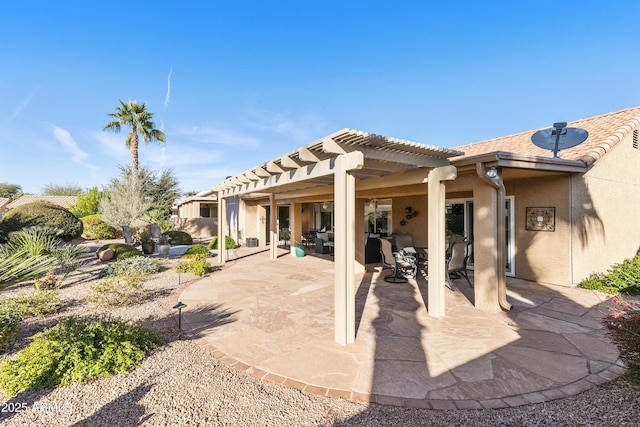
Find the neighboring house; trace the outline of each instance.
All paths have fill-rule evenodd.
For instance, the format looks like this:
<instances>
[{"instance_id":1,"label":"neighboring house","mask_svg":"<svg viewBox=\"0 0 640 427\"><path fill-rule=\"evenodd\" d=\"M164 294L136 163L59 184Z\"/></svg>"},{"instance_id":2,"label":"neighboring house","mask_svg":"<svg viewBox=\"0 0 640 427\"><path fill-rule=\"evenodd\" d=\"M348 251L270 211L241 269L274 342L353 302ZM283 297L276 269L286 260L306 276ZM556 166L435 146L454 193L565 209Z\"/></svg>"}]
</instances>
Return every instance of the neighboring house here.
<instances>
[{"instance_id":1,"label":"neighboring house","mask_svg":"<svg viewBox=\"0 0 640 427\"><path fill-rule=\"evenodd\" d=\"M567 286L576 284L593 273L606 271L610 265L635 256L640 246L640 167L640 106L573 122L567 126L583 128L589 132L588 140L577 146L560 152L556 159L551 151L538 148L530 142L534 130L450 149L443 148L345 129L223 181L212 188L223 213L229 200L238 200L239 227L249 237L259 238L261 243L277 241L282 222L290 228L293 243L308 229L331 227L335 232L336 341L342 344L353 342L355 335L353 322L355 310L353 273L365 265L364 233L374 231L411 234L415 246L429 247L428 312L435 317L444 316L444 253L446 236L452 233L465 235L473 242L471 262L474 273L474 304L479 309L493 312L510 307L506 299L505 275L535 281ZM227 235L226 218L219 215L218 234ZM277 263L277 253L272 245L272 259Z\"/></svg>"},{"instance_id":2,"label":"neighboring house","mask_svg":"<svg viewBox=\"0 0 640 427\"><path fill-rule=\"evenodd\" d=\"M39 201L47 201L54 204L61 206L67 209L71 206L77 202L77 196L55 196L33 195L24 195L19 198L11 202L6 208L11 209L27 204Z\"/></svg>"},{"instance_id":3,"label":"neighboring house","mask_svg":"<svg viewBox=\"0 0 640 427\"><path fill-rule=\"evenodd\" d=\"M0 221L6 212L8 204L11 202L11 199L7 198L1 198L0 196Z\"/></svg>"},{"instance_id":4,"label":"neighboring house","mask_svg":"<svg viewBox=\"0 0 640 427\"><path fill-rule=\"evenodd\" d=\"M217 235L217 196L210 196L211 192L201 192L194 196L179 201L174 205L173 212L172 221L176 229L187 232L193 236L203 237L213 236Z\"/></svg>"}]
</instances>

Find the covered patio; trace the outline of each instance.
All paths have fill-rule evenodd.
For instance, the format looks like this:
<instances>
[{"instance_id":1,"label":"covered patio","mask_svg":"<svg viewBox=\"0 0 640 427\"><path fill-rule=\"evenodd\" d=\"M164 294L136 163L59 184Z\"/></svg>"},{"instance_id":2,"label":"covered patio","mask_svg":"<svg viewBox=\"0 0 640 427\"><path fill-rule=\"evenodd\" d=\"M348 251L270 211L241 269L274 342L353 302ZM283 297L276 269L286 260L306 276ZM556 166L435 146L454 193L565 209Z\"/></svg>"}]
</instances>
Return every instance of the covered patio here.
<instances>
[{"instance_id":1,"label":"covered patio","mask_svg":"<svg viewBox=\"0 0 640 427\"><path fill-rule=\"evenodd\" d=\"M480 311L473 307L474 293L464 279L453 281L452 291L445 288L446 316L438 318L428 315L429 295L426 278L422 274L405 284L386 283L382 278L390 272L372 264L354 275L357 284L354 296L354 343L346 347L334 341L334 270L338 267L329 256L291 257L284 249L276 249L277 262L272 261L270 249L239 248L238 259L228 262L224 269L185 287L177 297L185 304L183 327L189 328L215 357L258 378L296 388L312 394L411 407L442 409L499 408L546 401L576 394L615 378L625 371L615 346L608 338L601 320L611 304L593 291L509 279L507 298L514 308L510 312L490 313Z\"/></svg>"},{"instance_id":2,"label":"covered patio","mask_svg":"<svg viewBox=\"0 0 640 427\"><path fill-rule=\"evenodd\" d=\"M229 178L213 187L219 201L218 236L222 242L227 231L226 216L228 199L239 197L268 197L270 212L276 213L279 205L289 205L290 236L302 236L302 206L305 202L330 199L334 205L333 233L335 237L332 245L335 258L333 287L334 303L334 340L342 345L355 343L356 311L356 275L364 271L364 204L369 198L394 193L398 188L416 186L428 201L426 228L430 255L428 275L428 314L434 317L442 317L445 312L445 181L455 179L457 172L448 159L462 154L458 151L347 129L343 129L297 150L274 159L238 175ZM270 242L280 242L278 219L273 213L269 218ZM270 259L274 261L278 258L276 244L271 244ZM494 295L494 283L487 290L483 283L481 294ZM225 264L224 254L220 253L218 263ZM498 307L497 295L491 303L492 307Z\"/></svg>"}]
</instances>

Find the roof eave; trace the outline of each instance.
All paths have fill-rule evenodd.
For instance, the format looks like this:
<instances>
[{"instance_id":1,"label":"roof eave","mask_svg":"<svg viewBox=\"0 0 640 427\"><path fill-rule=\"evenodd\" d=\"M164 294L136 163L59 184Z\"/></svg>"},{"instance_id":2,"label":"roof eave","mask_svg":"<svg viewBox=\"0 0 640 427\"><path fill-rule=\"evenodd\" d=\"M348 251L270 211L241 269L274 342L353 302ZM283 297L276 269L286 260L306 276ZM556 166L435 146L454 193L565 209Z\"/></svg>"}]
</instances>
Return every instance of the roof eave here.
<instances>
[{"instance_id":1,"label":"roof eave","mask_svg":"<svg viewBox=\"0 0 640 427\"><path fill-rule=\"evenodd\" d=\"M465 156L451 159L451 163L460 170L471 168L475 168L476 163L483 163L487 166L494 166L507 168L530 169L562 172L585 173L588 169L588 165L583 161L522 154L500 151L496 151L472 156Z\"/></svg>"}]
</instances>

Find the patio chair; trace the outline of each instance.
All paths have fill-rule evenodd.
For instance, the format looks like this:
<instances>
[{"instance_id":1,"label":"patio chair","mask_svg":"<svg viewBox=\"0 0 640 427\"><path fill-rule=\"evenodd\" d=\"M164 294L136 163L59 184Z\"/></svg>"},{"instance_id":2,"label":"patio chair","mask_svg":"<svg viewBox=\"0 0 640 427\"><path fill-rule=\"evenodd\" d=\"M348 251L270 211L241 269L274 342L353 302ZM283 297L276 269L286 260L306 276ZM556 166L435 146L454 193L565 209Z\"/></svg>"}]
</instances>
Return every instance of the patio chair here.
<instances>
[{"instance_id":1,"label":"patio chair","mask_svg":"<svg viewBox=\"0 0 640 427\"><path fill-rule=\"evenodd\" d=\"M134 243L131 232L129 228L129 226L123 225L122 228L123 237L124 239L126 244L130 245L134 245Z\"/></svg>"},{"instance_id":2,"label":"patio chair","mask_svg":"<svg viewBox=\"0 0 640 427\"><path fill-rule=\"evenodd\" d=\"M449 238L449 242L446 251L445 255L445 259L449 259L451 256L452 248L454 243L459 242L460 242L468 240L464 236L457 234L452 234Z\"/></svg>"},{"instance_id":3,"label":"patio chair","mask_svg":"<svg viewBox=\"0 0 640 427\"><path fill-rule=\"evenodd\" d=\"M151 224L150 226L151 240L152 240L157 243L159 242L161 236L161 232L160 227L158 224Z\"/></svg>"},{"instance_id":4,"label":"patio chair","mask_svg":"<svg viewBox=\"0 0 640 427\"><path fill-rule=\"evenodd\" d=\"M380 239L382 262L382 269L391 268L393 269L393 274L384 277L385 281L393 283L405 283L408 281L405 275L410 274L412 278L415 278L417 274L417 266L416 259L411 256L404 255L398 252L393 252L391 242L386 239Z\"/></svg>"},{"instance_id":5,"label":"patio chair","mask_svg":"<svg viewBox=\"0 0 640 427\"><path fill-rule=\"evenodd\" d=\"M451 285L451 278L454 274L458 274L466 279L470 287L473 288L473 286L469 279L467 271L468 249L470 242L464 241L459 241L452 244L451 256L447 259L446 280L449 285Z\"/></svg>"}]
</instances>

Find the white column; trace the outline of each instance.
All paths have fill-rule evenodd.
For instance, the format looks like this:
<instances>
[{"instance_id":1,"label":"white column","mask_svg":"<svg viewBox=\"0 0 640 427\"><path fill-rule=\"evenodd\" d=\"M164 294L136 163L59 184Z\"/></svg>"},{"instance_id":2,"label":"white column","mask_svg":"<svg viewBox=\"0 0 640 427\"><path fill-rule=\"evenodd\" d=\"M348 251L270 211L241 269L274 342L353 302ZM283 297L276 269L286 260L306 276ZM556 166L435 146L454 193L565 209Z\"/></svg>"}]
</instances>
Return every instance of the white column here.
<instances>
[{"instance_id":1,"label":"white column","mask_svg":"<svg viewBox=\"0 0 640 427\"><path fill-rule=\"evenodd\" d=\"M289 214L290 236L290 253L292 256L296 256L296 245L302 242L302 203L291 203L289 208L290 212Z\"/></svg>"},{"instance_id":2,"label":"white column","mask_svg":"<svg viewBox=\"0 0 640 427\"><path fill-rule=\"evenodd\" d=\"M275 195L271 193L270 198L270 259L274 260L277 259L278 248L279 240L278 217L278 210Z\"/></svg>"},{"instance_id":3,"label":"white column","mask_svg":"<svg viewBox=\"0 0 640 427\"><path fill-rule=\"evenodd\" d=\"M224 264L226 261L226 228L227 230L226 221L226 210L226 198L222 197L222 192L218 192L218 254L217 258L219 264Z\"/></svg>"},{"instance_id":4,"label":"white column","mask_svg":"<svg viewBox=\"0 0 640 427\"><path fill-rule=\"evenodd\" d=\"M446 220L445 215L445 185L443 181L455 179L457 175L457 169L453 166L444 166L430 170L428 177L428 298L428 315L435 317L441 317L445 315L445 284L446 280L445 241Z\"/></svg>"},{"instance_id":5,"label":"white column","mask_svg":"<svg viewBox=\"0 0 640 427\"><path fill-rule=\"evenodd\" d=\"M335 339L338 344L345 345L355 342L355 235L355 177L348 170L347 159L343 155L336 157L336 163L334 179L334 215L335 229L334 238L335 304Z\"/></svg>"}]
</instances>

